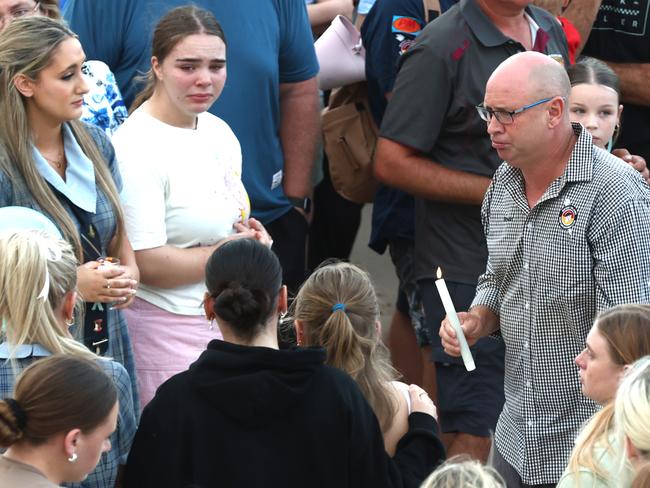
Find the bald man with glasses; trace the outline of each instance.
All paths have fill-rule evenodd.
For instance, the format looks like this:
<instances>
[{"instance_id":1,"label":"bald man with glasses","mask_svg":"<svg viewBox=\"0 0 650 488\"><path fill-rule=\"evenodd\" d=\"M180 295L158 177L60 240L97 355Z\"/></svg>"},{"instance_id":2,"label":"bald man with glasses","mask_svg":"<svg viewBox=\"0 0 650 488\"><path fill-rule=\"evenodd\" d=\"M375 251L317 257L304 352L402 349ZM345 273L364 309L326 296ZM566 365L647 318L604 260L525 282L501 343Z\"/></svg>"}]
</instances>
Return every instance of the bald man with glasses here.
<instances>
[{"instance_id":1,"label":"bald man with glasses","mask_svg":"<svg viewBox=\"0 0 650 488\"><path fill-rule=\"evenodd\" d=\"M621 303L648 303L650 299L650 189L637 171L608 152L593 145L591 135L582 125L570 123L567 101L571 87L564 68L546 56L529 52L515 55L501 64L489 78L483 103L475 107L487 129L492 146L504 162L497 169L481 209L489 256L485 273L479 278L476 295L467 313L458 314L469 344L491 334L501 334L505 343L505 404L496 428L493 464L510 486L555 486L566 466L578 430L598 407L582 393L574 360L583 348L596 313ZM443 347L452 357L460 354L457 338L447 319L439 330Z\"/></svg>"},{"instance_id":2,"label":"bald man with glasses","mask_svg":"<svg viewBox=\"0 0 650 488\"><path fill-rule=\"evenodd\" d=\"M490 448L490 439L503 404L503 371L504 346L500 338L483 338L473 348L477 369L472 372L466 371L461 360L445 353L439 341L438 331L445 314L435 286L436 269L440 267L457 309L468 309L475 294L478 277L484 272L487 260L487 249L480 218L480 206L493 174L501 161L493 148L475 106L482 102L487 78L502 61L519 52L533 50L563 58L568 65L567 45L560 24L548 13L528 4L529 0L461 0L458 4L423 29L412 46L401 57L400 68L382 124L375 160L375 171L378 178L387 185L399 188L415 196L415 273L422 296L426 325L433 340L432 359L435 365L438 388L437 404L443 439L449 456L464 453L485 462Z\"/></svg>"}]
</instances>

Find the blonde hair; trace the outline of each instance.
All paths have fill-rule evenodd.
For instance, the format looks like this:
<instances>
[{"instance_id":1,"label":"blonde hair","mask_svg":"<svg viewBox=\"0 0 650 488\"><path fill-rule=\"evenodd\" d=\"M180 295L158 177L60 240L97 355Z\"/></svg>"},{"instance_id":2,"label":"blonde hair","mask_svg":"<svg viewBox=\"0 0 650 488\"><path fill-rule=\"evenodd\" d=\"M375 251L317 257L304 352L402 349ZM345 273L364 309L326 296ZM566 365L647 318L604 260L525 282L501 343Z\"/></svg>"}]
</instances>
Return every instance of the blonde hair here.
<instances>
[{"instance_id":1,"label":"blonde hair","mask_svg":"<svg viewBox=\"0 0 650 488\"><path fill-rule=\"evenodd\" d=\"M612 362L620 366L632 363L645 355L650 354L650 306L639 304L625 304L613 307L599 314L595 322L595 326L607 344L608 353ZM586 469L606 479L608 475L594 459L596 447L605 448L614 456L618 449L611 445L610 435L614 430L614 404L610 402L590 419L579 435L569 461L568 470L578 477L581 469Z\"/></svg>"},{"instance_id":2,"label":"blonde hair","mask_svg":"<svg viewBox=\"0 0 650 488\"><path fill-rule=\"evenodd\" d=\"M451 458L437 468L422 484L419 488L506 488L505 482L499 473L492 467L483 465L479 462L464 455L460 455Z\"/></svg>"},{"instance_id":3,"label":"blonde hair","mask_svg":"<svg viewBox=\"0 0 650 488\"><path fill-rule=\"evenodd\" d=\"M646 462L650 461L650 356L645 356L634 363L620 384L614 403L616 424L619 431L619 438L623 439L625 435L639 452Z\"/></svg>"},{"instance_id":4,"label":"blonde hair","mask_svg":"<svg viewBox=\"0 0 650 488\"><path fill-rule=\"evenodd\" d=\"M357 383L379 420L382 431L386 432L391 426L398 406L387 384L398 376L390 362L387 350L377 333L376 323L379 317L379 307L374 289L367 273L352 264L341 262L324 265L317 269L304 283L293 302L294 318L303 321L305 345L322 345L327 351L327 364L345 370ZM335 303L340 305L333 310Z\"/></svg>"},{"instance_id":5,"label":"blonde hair","mask_svg":"<svg viewBox=\"0 0 650 488\"><path fill-rule=\"evenodd\" d=\"M14 20L0 35L0 170L4 171L16 187L24 184L42 211L59 227L65 239L72 244L79 260L83 260L83 252L77 227L57 196L38 171L32 153L32 131L29 125L24 98L14 84L15 77L21 74L36 81L41 71L49 65L61 43L77 36L62 23L47 17L30 17ZM82 122L75 120L67 122L77 142L93 164L98 188L105 193L111 204L117 220L117 232L116 249L120 248L124 232L123 215L117 190L106 162L92 137Z\"/></svg>"},{"instance_id":6,"label":"blonde hair","mask_svg":"<svg viewBox=\"0 0 650 488\"><path fill-rule=\"evenodd\" d=\"M77 275L77 261L71 247L67 242L50 237L39 231L19 231L0 236L0 318L3 324L2 339L15 348L24 344L39 344L54 354L60 353L93 359L98 358L85 347L64 332L55 311L62 304L66 294L75 290ZM47 291L47 296L39 298L41 291Z\"/></svg>"}]
</instances>

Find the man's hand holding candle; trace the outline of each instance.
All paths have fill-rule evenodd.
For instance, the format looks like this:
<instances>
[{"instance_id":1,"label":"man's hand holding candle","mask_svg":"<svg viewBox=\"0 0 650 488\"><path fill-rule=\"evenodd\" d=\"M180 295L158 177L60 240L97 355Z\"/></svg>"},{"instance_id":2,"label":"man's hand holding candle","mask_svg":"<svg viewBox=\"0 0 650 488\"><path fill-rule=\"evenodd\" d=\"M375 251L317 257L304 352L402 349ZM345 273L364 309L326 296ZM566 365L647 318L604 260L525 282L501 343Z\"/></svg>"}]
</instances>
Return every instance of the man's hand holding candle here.
<instances>
[{"instance_id":1,"label":"man's hand holding candle","mask_svg":"<svg viewBox=\"0 0 650 488\"><path fill-rule=\"evenodd\" d=\"M460 312L457 314L467 342L471 346L475 344L479 339L497 330L498 328L498 317L488 307L478 306L467 312ZM457 357L461 355L460 346L454 329L447 317L442 321L439 333L444 351L451 356Z\"/></svg>"}]
</instances>

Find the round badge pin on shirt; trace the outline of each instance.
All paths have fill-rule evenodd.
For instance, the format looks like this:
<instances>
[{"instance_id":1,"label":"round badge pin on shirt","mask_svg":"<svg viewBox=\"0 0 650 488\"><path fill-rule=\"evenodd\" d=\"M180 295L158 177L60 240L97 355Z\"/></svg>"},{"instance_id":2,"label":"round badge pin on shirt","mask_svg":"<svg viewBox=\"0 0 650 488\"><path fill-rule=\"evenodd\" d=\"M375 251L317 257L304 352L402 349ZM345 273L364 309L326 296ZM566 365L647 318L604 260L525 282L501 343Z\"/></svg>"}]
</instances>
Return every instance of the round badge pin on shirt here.
<instances>
[{"instance_id":1,"label":"round badge pin on shirt","mask_svg":"<svg viewBox=\"0 0 650 488\"><path fill-rule=\"evenodd\" d=\"M577 218L577 209L573 206L569 205L562 208L559 217L559 222L561 227L565 229L569 229L575 222Z\"/></svg>"}]
</instances>

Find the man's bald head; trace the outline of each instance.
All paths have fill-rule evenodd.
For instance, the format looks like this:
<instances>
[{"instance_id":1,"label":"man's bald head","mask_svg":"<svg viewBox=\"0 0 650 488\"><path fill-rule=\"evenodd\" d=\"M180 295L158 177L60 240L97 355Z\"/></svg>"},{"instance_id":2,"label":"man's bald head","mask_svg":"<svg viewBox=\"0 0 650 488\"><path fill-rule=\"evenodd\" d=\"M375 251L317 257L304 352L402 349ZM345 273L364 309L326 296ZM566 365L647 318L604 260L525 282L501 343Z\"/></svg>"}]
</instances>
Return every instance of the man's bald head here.
<instances>
[{"instance_id":1,"label":"man's bald head","mask_svg":"<svg viewBox=\"0 0 650 488\"><path fill-rule=\"evenodd\" d=\"M546 55L535 52L525 52L512 56L499 65L488 80L484 101L485 107L494 112L509 113L514 115L504 123L496 117L492 117L487 128L493 144L502 159L519 168L540 168L548 166L542 164L549 154L549 148L560 147L562 143L572 137L573 132L569 118L567 103L571 87L568 77L562 65Z\"/></svg>"},{"instance_id":2,"label":"man's bald head","mask_svg":"<svg viewBox=\"0 0 650 488\"><path fill-rule=\"evenodd\" d=\"M568 98L570 93L571 87L567 73L562 65L547 55L532 51L526 51L509 57L497 67L488 80L486 91L493 89L505 90L529 99L538 99L557 96Z\"/></svg>"}]
</instances>

